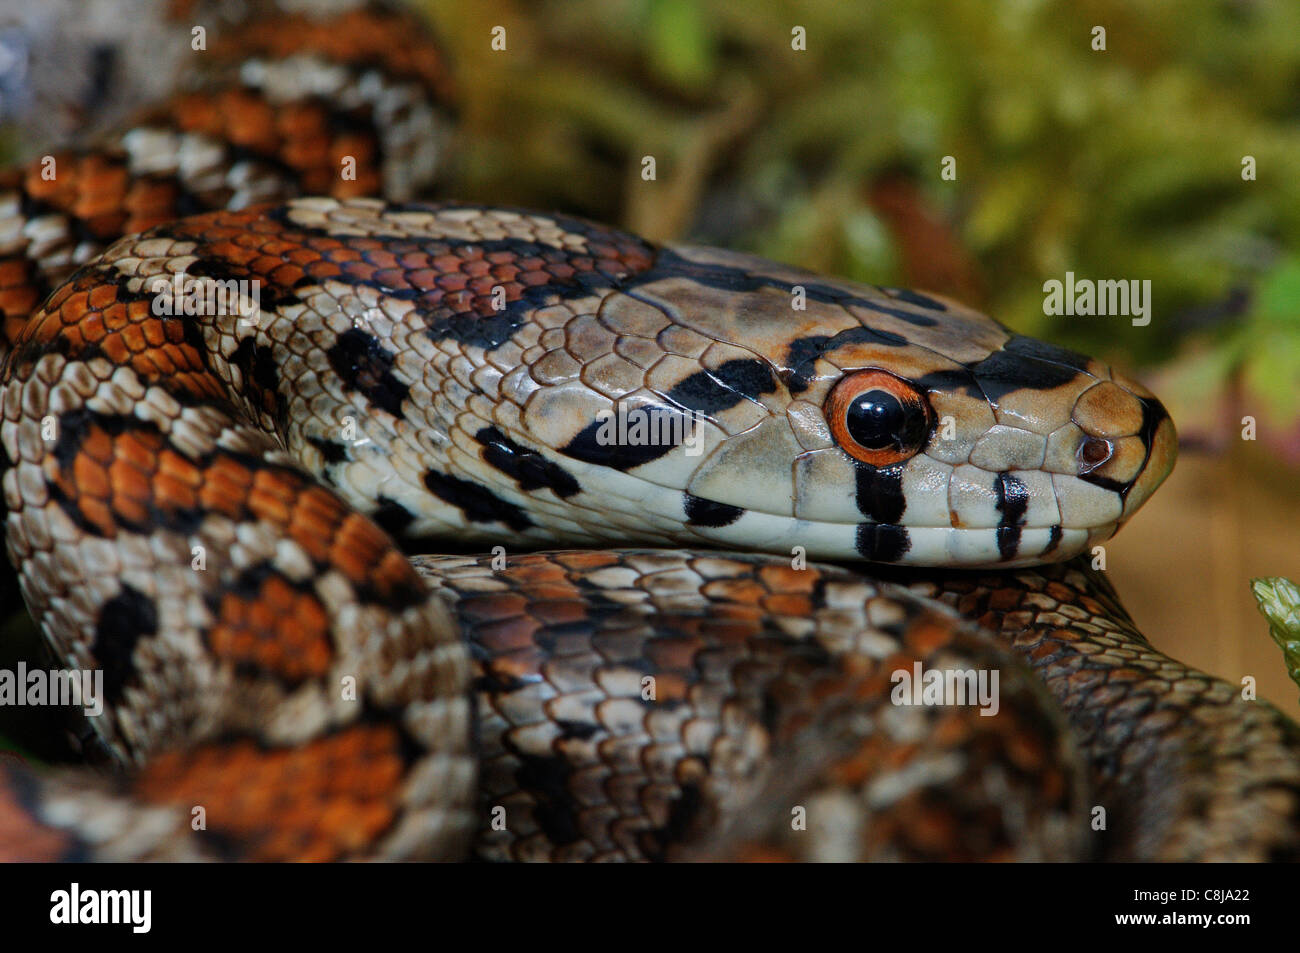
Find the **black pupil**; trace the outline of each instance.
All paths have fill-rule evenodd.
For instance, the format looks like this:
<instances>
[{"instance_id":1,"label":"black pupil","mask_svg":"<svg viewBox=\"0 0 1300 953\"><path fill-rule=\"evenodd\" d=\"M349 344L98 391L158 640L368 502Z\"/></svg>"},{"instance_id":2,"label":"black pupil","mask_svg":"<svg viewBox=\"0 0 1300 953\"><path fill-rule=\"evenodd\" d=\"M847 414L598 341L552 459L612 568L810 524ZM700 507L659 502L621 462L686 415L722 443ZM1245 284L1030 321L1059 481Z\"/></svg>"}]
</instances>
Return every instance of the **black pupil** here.
<instances>
[{"instance_id":1,"label":"black pupil","mask_svg":"<svg viewBox=\"0 0 1300 953\"><path fill-rule=\"evenodd\" d=\"M906 415L904 408L896 396L884 390L874 389L860 395L849 405L845 421L848 432L859 445L869 450L881 450L898 447L903 443Z\"/></svg>"}]
</instances>

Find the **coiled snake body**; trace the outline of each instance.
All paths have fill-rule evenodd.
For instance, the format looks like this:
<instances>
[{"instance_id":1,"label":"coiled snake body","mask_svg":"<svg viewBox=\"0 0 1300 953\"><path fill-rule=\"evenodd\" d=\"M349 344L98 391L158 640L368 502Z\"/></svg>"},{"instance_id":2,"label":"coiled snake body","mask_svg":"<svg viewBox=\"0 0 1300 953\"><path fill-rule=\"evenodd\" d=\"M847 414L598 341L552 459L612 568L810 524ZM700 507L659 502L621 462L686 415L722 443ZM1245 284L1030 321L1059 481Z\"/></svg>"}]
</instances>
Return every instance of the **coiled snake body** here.
<instances>
[{"instance_id":1,"label":"coiled snake body","mask_svg":"<svg viewBox=\"0 0 1300 953\"><path fill-rule=\"evenodd\" d=\"M61 666L102 670L108 706L92 732L124 770L111 777L5 769L0 778L0 855L114 858L755 859L1280 858L1296 851L1300 776L1293 725L1273 709L1151 650L1099 575L1069 559L1110 536L1162 481L1174 462L1173 424L1149 392L1091 359L1019 336L961 305L916 292L862 286L711 248L666 247L567 216L457 204L415 204L335 196L176 217L186 203L160 201L157 226L118 241L74 272L27 318L41 285L93 253L32 248L54 219L79 228L75 179L38 205L31 178L10 180L15 226L3 299L14 340L0 394L7 542L26 600ZM245 204L221 189L202 194L182 163L145 173L128 144L115 153L127 194L166 184L202 207ZM991 697L915 705L896 673L997 673ZM380 143L387 114L356 99L350 130ZM258 305L184 311L187 294L209 303L234 287ZM367 29L413 35L388 13L366 12ZM452 541L491 556L412 556ZM118 214L98 237L151 223ZM222 139L219 122L171 134ZM414 53L404 61L409 90L422 87ZM300 178L271 160L291 192Z\"/></svg>"}]
</instances>

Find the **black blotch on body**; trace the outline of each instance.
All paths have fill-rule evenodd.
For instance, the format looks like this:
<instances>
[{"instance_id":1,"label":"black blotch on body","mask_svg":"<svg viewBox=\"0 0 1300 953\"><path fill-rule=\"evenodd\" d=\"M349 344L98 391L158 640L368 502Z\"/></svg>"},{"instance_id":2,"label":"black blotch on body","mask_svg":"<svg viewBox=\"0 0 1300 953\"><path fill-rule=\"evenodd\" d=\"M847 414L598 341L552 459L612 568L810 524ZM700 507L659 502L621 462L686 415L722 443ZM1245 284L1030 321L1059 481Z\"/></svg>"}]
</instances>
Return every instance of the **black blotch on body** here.
<instances>
[{"instance_id":1,"label":"black blotch on body","mask_svg":"<svg viewBox=\"0 0 1300 953\"><path fill-rule=\"evenodd\" d=\"M372 520L386 532L395 537L402 535L407 527L415 520L414 515L401 504L381 494L377 499L377 508L371 515Z\"/></svg>"},{"instance_id":2,"label":"black blotch on body","mask_svg":"<svg viewBox=\"0 0 1300 953\"><path fill-rule=\"evenodd\" d=\"M347 449L339 443L318 436L307 436L306 441L318 450L327 464L342 463L348 459Z\"/></svg>"},{"instance_id":3,"label":"black blotch on body","mask_svg":"<svg viewBox=\"0 0 1300 953\"><path fill-rule=\"evenodd\" d=\"M409 386L397 380L391 371L396 357L384 347L376 337L358 328L352 328L340 334L334 344L327 352L327 360L346 388L360 393L376 406L399 418L403 417L401 406L409 392Z\"/></svg>"},{"instance_id":4,"label":"black blotch on body","mask_svg":"<svg viewBox=\"0 0 1300 953\"><path fill-rule=\"evenodd\" d=\"M491 466L515 480L522 490L529 491L540 488L550 489L559 497L566 498L576 494L582 490L577 480L561 466L546 459L536 451L518 444L495 427L489 426L480 429L475 435L475 439L484 446L483 459Z\"/></svg>"},{"instance_id":5,"label":"black blotch on body","mask_svg":"<svg viewBox=\"0 0 1300 953\"><path fill-rule=\"evenodd\" d=\"M769 366L764 361L756 359L733 359L725 362L716 368L693 373L672 387L666 396L678 404L691 410L709 414L734 407L746 399L755 399L759 395L776 391L776 380Z\"/></svg>"},{"instance_id":6,"label":"black blotch on body","mask_svg":"<svg viewBox=\"0 0 1300 953\"><path fill-rule=\"evenodd\" d=\"M859 524L856 536L856 549L865 559L880 562L896 562L904 556L910 547L910 538L905 527L893 525L870 523Z\"/></svg>"},{"instance_id":7,"label":"black blotch on body","mask_svg":"<svg viewBox=\"0 0 1300 953\"><path fill-rule=\"evenodd\" d=\"M698 497L686 491L684 506L688 523L695 526L715 528L727 526L739 519L746 512L743 508Z\"/></svg>"},{"instance_id":8,"label":"black blotch on body","mask_svg":"<svg viewBox=\"0 0 1300 953\"><path fill-rule=\"evenodd\" d=\"M906 498L902 488L903 462L884 468L876 468L855 460L855 496L857 507L862 514L877 523L886 524L898 524L906 509Z\"/></svg>"},{"instance_id":9,"label":"black blotch on body","mask_svg":"<svg viewBox=\"0 0 1300 953\"><path fill-rule=\"evenodd\" d=\"M135 674L133 655L139 640L157 634L157 610L153 601L144 593L123 582L120 593L104 603L100 610L91 651L99 667L103 672L105 701L110 704L117 704L122 698L125 685Z\"/></svg>"},{"instance_id":10,"label":"black blotch on body","mask_svg":"<svg viewBox=\"0 0 1300 953\"><path fill-rule=\"evenodd\" d=\"M272 414L277 422L284 420L288 402L279 390L279 377L276 362L271 348L257 345L253 337L245 337L240 343L228 362L241 370L246 388L251 385L258 393L248 395L258 410Z\"/></svg>"},{"instance_id":11,"label":"black blotch on body","mask_svg":"<svg viewBox=\"0 0 1300 953\"><path fill-rule=\"evenodd\" d=\"M521 763L515 771L515 780L521 790L533 795L533 818L553 845L562 846L574 843L582 837L576 809L568 787L573 768L566 759L560 756L540 756L512 751ZM510 743L506 742L507 749L514 749Z\"/></svg>"},{"instance_id":12,"label":"black blotch on body","mask_svg":"<svg viewBox=\"0 0 1300 953\"><path fill-rule=\"evenodd\" d=\"M1002 514L996 530L999 552L1002 560L1009 560L1017 556L1029 501L1029 493L1026 485L1023 481L1009 473L1003 472L997 474L995 479L996 509Z\"/></svg>"},{"instance_id":13,"label":"black blotch on body","mask_svg":"<svg viewBox=\"0 0 1300 953\"><path fill-rule=\"evenodd\" d=\"M425 473L424 482L427 488L439 498L461 510L470 521L479 523L498 522L518 531L534 525L521 508L497 496L489 489L479 484L430 469Z\"/></svg>"}]
</instances>

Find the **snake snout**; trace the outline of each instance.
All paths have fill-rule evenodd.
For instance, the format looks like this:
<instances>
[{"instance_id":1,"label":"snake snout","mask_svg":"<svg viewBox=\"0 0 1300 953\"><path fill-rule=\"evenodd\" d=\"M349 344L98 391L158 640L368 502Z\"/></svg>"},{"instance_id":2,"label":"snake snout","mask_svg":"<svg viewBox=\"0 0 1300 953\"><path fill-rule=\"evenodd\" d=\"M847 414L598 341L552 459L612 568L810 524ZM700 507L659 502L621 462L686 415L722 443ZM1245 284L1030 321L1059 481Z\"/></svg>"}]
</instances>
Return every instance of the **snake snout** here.
<instances>
[{"instance_id":1,"label":"snake snout","mask_svg":"<svg viewBox=\"0 0 1300 953\"><path fill-rule=\"evenodd\" d=\"M1161 402L1142 385L1117 373L1112 373L1112 379L1100 383L1084 392L1076 403L1072 418L1082 432L1077 452L1078 479L1116 493L1122 502L1122 512L1118 522L1123 523L1146 501L1170 473L1176 460L1177 438L1172 420Z\"/></svg>"}]
</instances>

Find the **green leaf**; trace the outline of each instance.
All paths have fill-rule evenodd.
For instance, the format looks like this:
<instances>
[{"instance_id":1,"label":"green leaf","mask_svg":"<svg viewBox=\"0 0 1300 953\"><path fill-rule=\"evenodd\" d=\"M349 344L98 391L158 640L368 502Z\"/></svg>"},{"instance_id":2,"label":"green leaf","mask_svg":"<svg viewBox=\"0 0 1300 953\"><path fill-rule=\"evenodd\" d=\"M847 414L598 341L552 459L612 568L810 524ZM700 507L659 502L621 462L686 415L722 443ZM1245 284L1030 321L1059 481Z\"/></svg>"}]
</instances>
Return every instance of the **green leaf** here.
<instances>
[{"instance_id":1,"label":"green leaf","mask_svg":"<svg viewBox=\"0 0 1300 953\"><path fill-rule=\"evenodd\" d=\"M1269 623L1271 636L1282 650L1289 676L1296 684L1300 686L1300 587L1285 577L1251 579L1251 587L1261 612Z\"/></svg>"}]
</instances>

